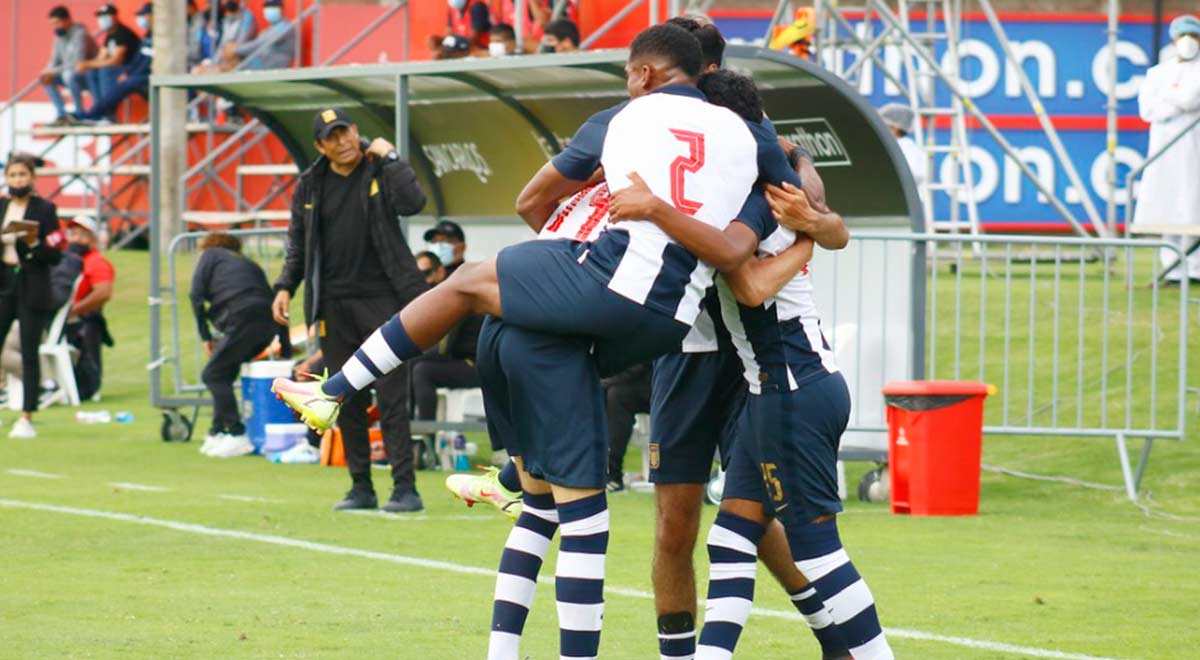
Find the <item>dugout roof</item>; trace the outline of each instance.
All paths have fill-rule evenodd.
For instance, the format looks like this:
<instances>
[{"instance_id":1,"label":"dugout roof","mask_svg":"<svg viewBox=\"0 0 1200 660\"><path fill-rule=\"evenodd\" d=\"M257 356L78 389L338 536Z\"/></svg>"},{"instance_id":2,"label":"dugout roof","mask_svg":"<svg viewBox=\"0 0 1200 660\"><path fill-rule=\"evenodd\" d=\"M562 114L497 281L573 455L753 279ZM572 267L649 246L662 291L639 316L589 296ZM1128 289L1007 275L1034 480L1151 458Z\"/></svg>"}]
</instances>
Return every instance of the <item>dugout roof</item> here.
<instances>
[{"instance_id":1,"label":"dugout roof","mask_svg":"<svg viewBox=\"0 0 1200 660\"><path fill-rule=\"evenodd\" d=\"M342 107L356 120L363 135L395 137L402 151L406 149L432 201L425 212L449 218L513 218L514 200L527 180L591 114L626 98L623 67L627 51L615 50L559 55L314 68L220 74L155 76L151 82L157 88L199 89L234 101L278 135L302 169L317 156L310 137L313 113L332 106ZM767 111L780 133L806 145L814 155L830 201L851 226L893 226L924 230L914 183L895 142L870 105L844 82L812 63L783 53L753 47L730 45L725 65L752 75L762 92Z\"/></svg>"}]
</instances>

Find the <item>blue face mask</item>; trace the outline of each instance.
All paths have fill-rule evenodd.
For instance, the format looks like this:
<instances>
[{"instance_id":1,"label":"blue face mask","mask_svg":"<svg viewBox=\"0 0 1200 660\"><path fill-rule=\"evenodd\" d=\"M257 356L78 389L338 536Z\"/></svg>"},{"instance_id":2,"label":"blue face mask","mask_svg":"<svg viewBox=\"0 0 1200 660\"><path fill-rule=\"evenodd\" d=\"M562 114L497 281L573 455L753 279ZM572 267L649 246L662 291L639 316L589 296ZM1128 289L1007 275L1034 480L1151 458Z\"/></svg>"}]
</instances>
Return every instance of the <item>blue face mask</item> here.
<instances>
[{"instance_id":1,"label":"blue face mask","mask_svg":"<svg viewBox=\"0 0 1200 660\"><path fill-rule=\"evenodd\" d=\"M97 18L97 24L101 30L110 30L113 26L113 18L108 15L102 15Z\"/></svg>"},{"instance_id":2,"label":"blue face mask","mask_svg":"<svg viewBox=\"0 0 1200 660\"><path fill-rule=\"evenodd\" d=\"M151 20L149 16L145 15L140 15L136 17L137 26L144 31L149 31L151 24Z\"/></svg>"},{"instance_id":3,"label":"blue face mask","mask_svg":"<svg viewBox=\"0 0 1200 660\"><path fill-rule=\"evenodd\" d=\"M267 22L273 25L278 23L283 19L282 10L280 7L269 6L271 7L264 7L263 12L264 17Z\"/></svg>"},{"instance_id":4,"label":"blue face mask","mask_svg":"<svg viewBox=\"0 0 1200 660\"><path fill-rule=\"evenodd\" d=\"M437 256L440 262L444 265L452 264L455 260L454 247L451 243L445 242L433 242L427 244L430 252Z\"/></svg>"}]
</instances>

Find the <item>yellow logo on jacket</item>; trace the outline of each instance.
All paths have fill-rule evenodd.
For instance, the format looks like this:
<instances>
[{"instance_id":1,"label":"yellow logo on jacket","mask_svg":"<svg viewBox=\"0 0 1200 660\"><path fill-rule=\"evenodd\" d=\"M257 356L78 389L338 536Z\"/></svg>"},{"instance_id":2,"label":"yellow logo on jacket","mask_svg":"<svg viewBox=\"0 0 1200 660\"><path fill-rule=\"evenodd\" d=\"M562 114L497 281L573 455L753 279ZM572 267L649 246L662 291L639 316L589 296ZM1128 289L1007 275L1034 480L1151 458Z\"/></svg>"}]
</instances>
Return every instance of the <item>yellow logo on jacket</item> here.
<instances>
[{"instance_id":1,"label":"yellow logo on jacket","mask_svg":"<svg viewBox=\"0 0 1200 660\"><path fill-rule=\"evenodd\" d=\"M376 196L379 192L379 187L377 179L372 179L371 185L369 193L369 196Z\"/></svg>"},{"instance_id":2,"label":"yellow logo on jacket","mask_svg":"<svg viewBox=\"0 0 1200 660\"><path fill-rule=\"evenodd\" d=\"M328 109L323 111L321 116L323 121L327 124L333 122L337 117L337 113L332 109Z\"/></svg>"}]
</instances>

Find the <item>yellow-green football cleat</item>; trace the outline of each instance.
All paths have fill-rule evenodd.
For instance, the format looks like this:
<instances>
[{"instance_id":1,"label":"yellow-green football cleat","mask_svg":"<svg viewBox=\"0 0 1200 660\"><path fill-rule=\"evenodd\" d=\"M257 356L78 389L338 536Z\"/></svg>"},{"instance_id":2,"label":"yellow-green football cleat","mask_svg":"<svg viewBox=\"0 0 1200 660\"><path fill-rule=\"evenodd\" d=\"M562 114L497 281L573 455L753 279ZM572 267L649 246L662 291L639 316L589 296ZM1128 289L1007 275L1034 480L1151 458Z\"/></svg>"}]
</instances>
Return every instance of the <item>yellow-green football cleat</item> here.
<instances>
[{"instance_id":1,"label":"yellow-green football cleat","mask_svg":"<svg viewBox=\"0 0 1200 660\"><path fill-rule=\"evenodd\" d=\"M499 469L495 467L481 467L483 474L452 474L446 478L445 485L454 496L463 501L470 507L479 502L490 503L510 518L516 519L521 512L521 494L506 489L499 482Z\"/></svg>"},{"instance_id":2,"label":"yellow-green football cleat","mask_svg":"<svg viewBox=\"0 0 1200 660\"><path fill-rule=\"evenodd\" d=\"M314 430L322 433L334 425L340 411L341 402L335 397L325 394L321 388L323 377L313 381L299 382L284 378L275 378L270 390L301 416L301 421Z\"/></svg>"}]
</instances>

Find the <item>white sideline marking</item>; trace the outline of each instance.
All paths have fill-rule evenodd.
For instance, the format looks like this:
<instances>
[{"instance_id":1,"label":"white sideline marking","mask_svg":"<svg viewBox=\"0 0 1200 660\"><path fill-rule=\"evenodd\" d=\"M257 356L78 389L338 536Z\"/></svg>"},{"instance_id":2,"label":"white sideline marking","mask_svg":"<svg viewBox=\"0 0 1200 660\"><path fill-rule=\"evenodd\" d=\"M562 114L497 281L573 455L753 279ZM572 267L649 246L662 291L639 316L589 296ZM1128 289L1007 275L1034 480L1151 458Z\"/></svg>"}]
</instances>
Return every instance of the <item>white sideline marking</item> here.
<instances>
[{"instance_id":1,"label":"white sideline marking","mask_svg":"<svg viewBox=\"0 0 1200 660\"><path fill-rule=\"evenodd\" d=\"M1200 536L1191 535L1170 530L1152 528L1144 526L1140 526L1139 529L1148 532L1170 537L1175 538L1191 540L1200 540Z\"/></svg>"},{"instance_id":2,"label":"white sideline marking","mask_svg":"<svg viewBox=\"0 0 1200 660\"><path fill-rule=\"evenodd\" d=\"M49 479L61 479L65 478L64 475L42 472L33 470L17 469L8 469L6 472L15 476L19 476L32 478Z\"/></svg>"},{"instance_id":3,"label":"white sideline marking","mask_svg":"<svg viewBox=\"0 0 1200 660\"><path fill-rule=\"evenodd\" d=\"M217 497L223 499L240 502L278 504L286 502L284 500L252 496L229 494L218 494Z\"/></svg>"},{"instance_id":4,"label":"white sideline marking","mask_svg":"<svg viewBox=\"0 0 1200 660\"><path fill-rule=\"evenodd\" d=\"M149 492L169 492L172 490L166 487L149 485L127 482L111 482L107 485L117 488L134 491Z\"/></svg>"},{"instance_id":5,"label":"white sideline marking","mask_svg":"<svg viewBox=\"0 0 1200 660\"><path fill-rule=\"evenodd\" d=\"M177 531L215 537L230 538L301 549L328 554L357 557L404 565L435 569L456 573L492 577L496 576L494 570L442 561L319 543L286 537L210 527L202 525L114 512L0 498L0 507L43 511L165 528ZM952 645L1032 657L1059 660L1117 660L1121 659L1064 652L983 640L943 635L908 629L885 628L886 634L892 637L938 642ZM605 585L606 593L645 600L654 599L650 592ZM755 608L753 612L761 616L797 620L802 620L797 612ZM551 586L555 581L552 577L541 576L537 582Z\"/></svg>"},{"instance_id":6,"label":"white sideline marking","mask_svg":"<svg viewBox=\"0 0 1200 660\"><path fill-rule=\"evenodd\" d=\"M493 520L495 516L459 515L413 515L401 513L395 514L379 510L346 510L338 513L369 517L375 517L402 522L417 521L440 520Z\"/></svg>"}]
</instances>

